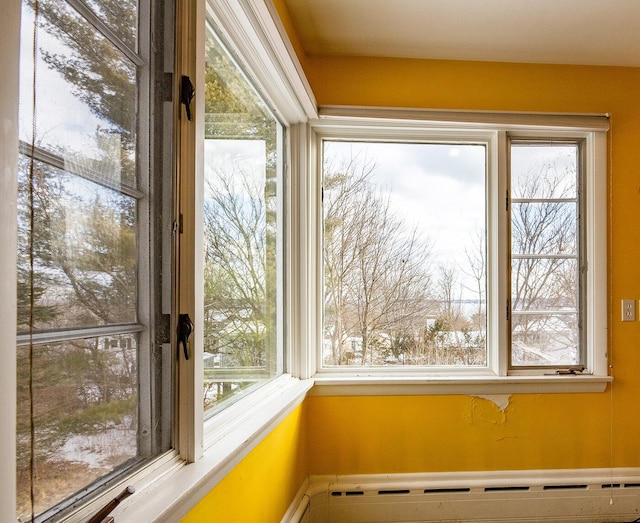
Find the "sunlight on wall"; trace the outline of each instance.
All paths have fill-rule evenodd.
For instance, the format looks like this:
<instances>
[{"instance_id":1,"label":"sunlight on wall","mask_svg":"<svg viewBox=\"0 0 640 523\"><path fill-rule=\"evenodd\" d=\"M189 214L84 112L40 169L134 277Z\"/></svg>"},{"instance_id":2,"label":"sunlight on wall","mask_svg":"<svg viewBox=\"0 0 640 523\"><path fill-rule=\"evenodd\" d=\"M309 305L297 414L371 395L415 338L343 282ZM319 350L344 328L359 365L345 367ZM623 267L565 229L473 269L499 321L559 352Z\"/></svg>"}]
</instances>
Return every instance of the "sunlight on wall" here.
<instances>
[{"instance_id":1,"label":"sunlight on wall","mask_svg":"<svg viewBox=\"0 0 640 523\"><path fill-rule=\"evenodd\" d=\"M308 474L305 429L305 413L304 404L297 408L283 421L205 497L199 503L181 522L192 523L217 521L222 522L279 522Z\"/></svg>"}]
</instances>

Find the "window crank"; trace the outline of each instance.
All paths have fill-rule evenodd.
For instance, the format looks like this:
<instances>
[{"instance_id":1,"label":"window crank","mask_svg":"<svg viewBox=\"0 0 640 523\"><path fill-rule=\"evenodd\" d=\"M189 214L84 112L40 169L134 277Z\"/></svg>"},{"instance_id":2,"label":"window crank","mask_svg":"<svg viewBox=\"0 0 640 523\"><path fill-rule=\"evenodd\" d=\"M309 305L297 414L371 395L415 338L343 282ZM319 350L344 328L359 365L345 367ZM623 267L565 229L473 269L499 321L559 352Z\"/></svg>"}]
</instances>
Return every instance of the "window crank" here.
<instances>
[{"instance_id":1,"label":"window crank","mask_svg":"<svg viewBox=\"0 0 640 523\"><path fill-rule=\"evenodd\" d=\"M134 493L136 489L132 486L127 486L124 490L87 521L87 523L114 523L114 518L108 515L120 504L120 502Z\"/></svg>"}]
</instances>

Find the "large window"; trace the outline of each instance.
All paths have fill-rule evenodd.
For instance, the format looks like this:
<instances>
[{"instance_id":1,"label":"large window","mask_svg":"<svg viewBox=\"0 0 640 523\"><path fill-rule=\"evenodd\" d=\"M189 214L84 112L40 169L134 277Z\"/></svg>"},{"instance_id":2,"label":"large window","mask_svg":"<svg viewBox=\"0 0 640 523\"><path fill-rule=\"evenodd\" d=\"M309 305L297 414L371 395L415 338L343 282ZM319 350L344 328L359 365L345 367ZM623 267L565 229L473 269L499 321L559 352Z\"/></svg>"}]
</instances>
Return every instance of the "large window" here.
<instances>
[{"instance_id":1,"label":"large window","mask_svg":"<svg viewBox=\"0 0 640 523\"><path fill-rule=\"evenodd\" d=\"M323 306L322 339L316 362L324 376L364 367L374 375L423 372L441 375L578 374L606 374L606 318L598 297L605 291L604 230L605 134L597 129L562 129L549 118L549 125L497 127L446 123L439 128L421 123L424 113L414 119L376 116L349 120L348 109L331 108L315 125L321 151ZM332 121L332 111L340 115Z\"/></svg>"},{"instance_id":2,"label":"large window","mask_svg":"<svg viewBox=\"0 0 640 523\"><path fill-rule=\"evenodd\" d=\"M114 0L67 2L62 0L24 1L22 9L18 199L17 478L17 517L20 522L38 515L41 520L57 515L111 482L116 476L162 450L159 434L165 424L153 414L152 395L156 379L152 370L153 304L149 221L153 211L149 199L149 126L143 117L149 113L149 20L140 23L138 14L145 2Z\"/></svg>"},{"instance_id":3,"label":"large window","mask_svg":"<svg viewBox=\"0 0 640 523\"><path fill-rule=\"evenodd\" d=\"M486 366L486 148L485 144L453 143L399 143L324 141L324 280L325 294L323 360L325 366L352 365L413 365L432 366L453 365Z\"/></svg>"},{"instance_id":4,"label":"large window","mask_svg":"<svg viewBox=\"0 0 640 523\"><path fill-rule=\"evenodd\" d=\"M283 128L217 36L211 24L207 21L205 36L204 193L203 203L204 241L204 409L211 414L282 372L282 346L281 333L283 284L279 276L282 272L282 202Z\"/></svg>"}]
</instances>

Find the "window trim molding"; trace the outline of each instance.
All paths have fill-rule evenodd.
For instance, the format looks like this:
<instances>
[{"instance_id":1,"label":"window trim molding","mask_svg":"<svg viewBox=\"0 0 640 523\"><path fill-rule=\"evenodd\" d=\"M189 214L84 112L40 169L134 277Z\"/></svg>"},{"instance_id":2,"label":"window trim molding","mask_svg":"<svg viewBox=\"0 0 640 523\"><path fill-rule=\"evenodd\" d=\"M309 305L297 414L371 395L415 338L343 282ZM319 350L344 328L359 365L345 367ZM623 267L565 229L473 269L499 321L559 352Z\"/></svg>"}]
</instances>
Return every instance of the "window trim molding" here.
<instances>
[{"instance_id":1,"label":"window trim molding","mask_svg":"<svg viewBox=\"0 0 640 523\"><path fill-rule=\"evenodd\" d=\"M472 395L562 393L595 393L604 392L608 384L614 380L609 376L574 375L568 376L545 375L529 376L475 376L469 375L464 377L410 376L365 376L358 372L358 375L336 376L314 376L314 388L309 392L309 396L391 396L414 395Z\"/></svg>"},{"instance_id":2,"label":"window trim molding","mask_svg":"<svg viewBox=\"0 0 640 523\"><path fill-rule=\"evenodd\" d=\"M430 109L325 105L318 108L319 122L313 125L325 127L351 127L355 125L373 127L396 127L400 125L411 128L426 128L433 126L442 129L485 129L506 130L517 129L521 131L545 128L553 128L566 131L605 131L609 129L610 114L584 113L551 113L491 111L438 110Z\"/></svg>"},{"instance_id":3,"label":"window trim molding","mask_svg":"<svg viewBox=\"0 0 640 523\"><path fill-rule=\"evenodd\" d=\"M0 18L0 68L7 78L0 85L0 120L2 127L0 134L0 163L2 174L0 178L0 190L4 202L0 208L0 240L3 248L0 254L0 267L3 277L0 281L0 340L7 353L5 360L0 368L0 382L2 386L3 399L0 403L0 416L3 421L0 431L0 459L3 464L3 471L0 481L0 521L16 521L16 399L17 395L16 372L16 355L15 342L16 338L17 292L16 286L17 276L17 212L16 208L18 159L18 114L21 2L11 2L3 8L3 14Z\"/></svg>"},{"instance_id":4,"label":"window trim molding","mask_svg":"<svg viewBox=\"0 0 640 523\"><path fill-rule=\"evenodd\" d=\"M267 98L280 120L286 124L300 123L317 116L315 97L292 48L285 31L273 6L264 0L252 0L220 1L212 5L202 0L197 0L206 4L206 14L213 19L217 31L229 49L242 64L245 70Z\"/></svg>"},{"instance_id":5,"label":"window trim molding","mask_svg":"<svg viewBox=\"0 0 640 523\"><path fill-rule=\"evenodd\" d=\"M498 345L488 348L486 367L465 369L461 367L442 369L422 367L405 368L369 367L323 368L321 364L323 293L322 284L315 299L315 321L319 324L315 347L314 360L316 364L314 395L403 394L473 394L545 392L601 392L613 378L608 376L607 335L607 300L595 296L607 297L606 255L606 200L608 115L454 111L336 106L321 106L319 110L319 118L309 123L316 136L318 152L322 139L380 139L395 140L430 139L436 131L439 139L458 141L485 137L488 157L487 250L499 259L488 267L490 284L494 286L488 306L494 310L494 318L508 298L508 247L506 210L501 204L500 195L505 194L508 168L508 138L581 138L586 140L585 170L587 249L586 255L589 265L587 280L587 354L591 375L557 376L554 369L533 371L510 371L506 347L509 337L508 322L495 319L488 322L488 333ZM318 233L313 247L320 279L322 275L322 234ZM315 219L322 225L322 202L316 197ZM318 168L310 174L321 183L321 174ZM310 288L314 281L306 280ZM321 165L322 160L319 156L316 161Z\"/></svg>"}]
</instances>

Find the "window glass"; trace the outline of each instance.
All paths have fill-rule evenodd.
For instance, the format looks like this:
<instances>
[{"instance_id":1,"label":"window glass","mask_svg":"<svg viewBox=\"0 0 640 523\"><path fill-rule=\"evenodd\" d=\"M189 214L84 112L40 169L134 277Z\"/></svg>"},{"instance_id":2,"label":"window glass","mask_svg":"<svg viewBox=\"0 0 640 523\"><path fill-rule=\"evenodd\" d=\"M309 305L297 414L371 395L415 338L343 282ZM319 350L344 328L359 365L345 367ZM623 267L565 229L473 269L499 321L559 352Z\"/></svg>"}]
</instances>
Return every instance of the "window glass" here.
<instances>
[{"instance_id":1,"label":"window glass","mask_svg":"<svg viewBox=\"0 0 640 523\"><path fill-rule=\"evenodd\" d=\"M346 365L367 366L485 366L487 362L486 342L486 147L481 144L427 143L390 143L325 141L323 150L324 264L324 326L322 360L325 367Z\"/></svg>"},{"instance_id":2,"label":"window glass","mask_svg":"<svg viewBox=\"0 0 640 523\"><path fill-rule=\"evenodd\" d=\"M511 357L513 366L578 365L583 363L580 347L580 280L579 215L578 189L579 185L578 146L574 144L552 144L514 143L511 148Z\"/></svg>"},{"instance_id":3,"label":"window glass","mask_svg":"<svg viewBox=\"0 0 640 523\"><path fill-rule=\"evenodd\" d=\"M138 12L136 0L123 0L119 1L109 0L86 0L87 5L89 5L99 18L103 22L126 44L133 50L136 50Z\"/></svg>"},{"instance_id":4,"label":"window glass","mask_svg":"<svg viewBox=\"0 0 640 523\"><path fill-rule=\"evenodd\" d=\"M31 367L33 378L33 419L35 479L35 514L41 513L82 488L137 457L137 343L135 334L75 340L34 346L32 363L29 365L29 346L18 346L17 453L17 499L18 521L27 521L31 513L30 498L30 466L31 444L29 378L28 374Z\"/></svg>"},{"instance_id":5,"label":"window glass","mask_svg":"<svg viewBox=\"0 0 640 523\"><path fill-rule=\"evenodd\" d=\"M119 50L62 0L48 0L38 3L39 13L35 54L32 30L22 32L21 48L22 58L20 93L20 139L27 144L32 144L34 123L32 116L36 115L36 133L34 144L62 158L67 168L90 176L103 183L118 187L122 184L136 187L136 145L137 79L136 68ZM25 3L22 26L31 29L34 22L34 11ZM34 67L37 81L34 108L33 83Z\"/></svg>"},{"instance_id":6,"label":"window glass","mask_svg":"<svg viewBox=\"0 0 640 523\"><path fill-rule=\"evenodd\" d=\"M29 158L23 156L20 160L18 207L19 250L18 255L18 334L28 333L30 320L34 330L79 328L110 324L136 323L137 287L136 201L132 198L41 162L33 161L34 198L31 206L29 195ZM34 258L33 276L30 272L29 250L32 245ZM32 275L34 280L32 297L29 288ZM34 302L31 316L31 297Z\"/></svg>"},{"instance_id":7,"label":"window glass","mask_svg":"<svg viewBox=\"0 0 640 523\"><path fill-rule=\"evenodd\" d=\"M279 186L281 174L282 128L207 24L205 76L204 214L204 398L205 408L211 412L225 400L236 398L244 391L276 375L282 369L278 338L278 325L280 320L278 279L281 245L278 223L281 218Z\"/></svg>"}]
</instances>

